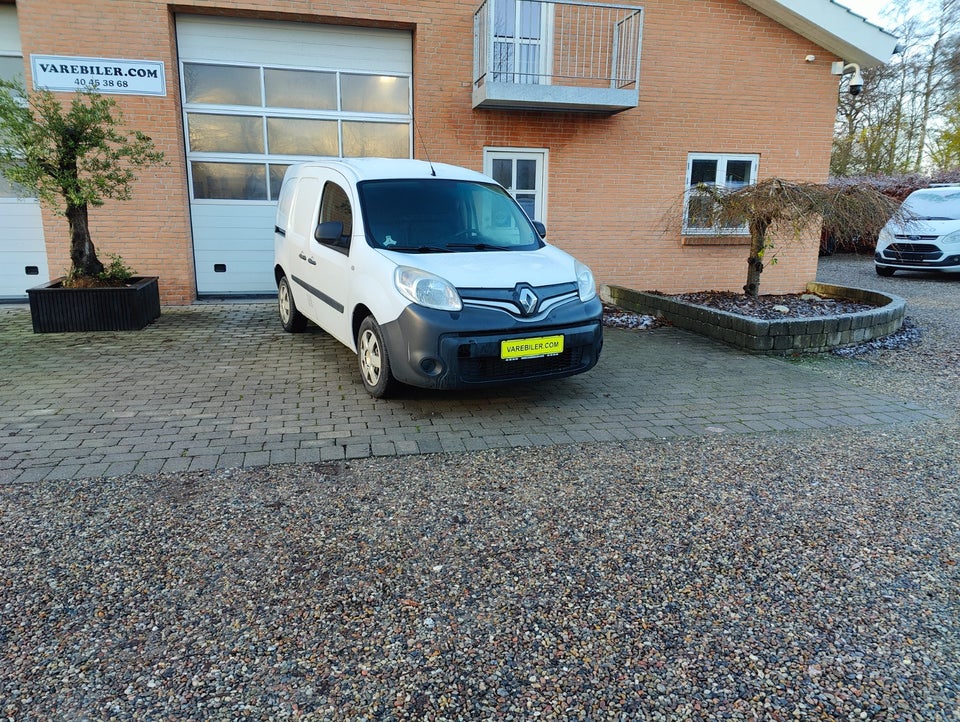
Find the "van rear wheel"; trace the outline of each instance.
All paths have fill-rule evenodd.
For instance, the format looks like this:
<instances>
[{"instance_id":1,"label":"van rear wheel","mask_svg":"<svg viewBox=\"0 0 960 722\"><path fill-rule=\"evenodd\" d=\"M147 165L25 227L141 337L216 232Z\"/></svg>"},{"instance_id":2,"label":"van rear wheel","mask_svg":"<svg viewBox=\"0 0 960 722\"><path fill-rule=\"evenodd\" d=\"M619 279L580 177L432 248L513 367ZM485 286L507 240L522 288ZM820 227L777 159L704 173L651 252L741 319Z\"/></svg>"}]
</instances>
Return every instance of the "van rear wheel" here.
<instances>
[{"instance_id":1,"label":"van rear wheel","mask_svg":"<svg viewBox=\"0 0 960 722\"><path fill-rule=\"evenodd\" d=\"M282 326L285 331L291 333L299 333L305 330L307 323L307 319L297 310L287 278L283 276L278 283L278 306L279 314Z\"/></svg>"},{"instance_id":2,"label":"van rear wheel","mask_svg":"<svg viewBox=\"0 0 960 722\"><path fill-rule=\"evenodd\" d=\"M367 391L375 398L387 398L396 390L397 383L392 374L389 358L384 342L380 327L372 316L367 316L360 325L359 334L357 343L359 367L362 381Z\"/></svg>"}]
</instances>

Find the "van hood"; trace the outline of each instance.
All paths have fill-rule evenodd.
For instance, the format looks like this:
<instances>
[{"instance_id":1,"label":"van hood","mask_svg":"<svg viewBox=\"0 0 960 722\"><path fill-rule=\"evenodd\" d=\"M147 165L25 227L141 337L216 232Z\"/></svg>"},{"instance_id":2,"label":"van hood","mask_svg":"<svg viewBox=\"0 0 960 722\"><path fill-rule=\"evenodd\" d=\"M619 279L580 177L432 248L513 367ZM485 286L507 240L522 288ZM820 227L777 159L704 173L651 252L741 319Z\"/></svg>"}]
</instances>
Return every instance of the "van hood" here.
<instances>
[{"instance_id":1,"label":"van hood","mask_svg":"<svg viewBox=\"0 0 960 722\"><path fill-rule=\"evenodd\" d=\"M911 220L904 222L888 222L884 230L892 235L903 236L916 236L941 237L960 230L960 220L952 219L945 219L927 220Z\"/></svg>"},{"instance_id":2,"label":"van hood","mask_svg":"<svg viewBox=\"0 0 960 722\"><path fill-rule=\"evenodd\" d=\"M516 284L524 282L537 286L576 282L575 259L564 251L549 245L534 251L482 251L416 254L379 251L396 264L418 268L443 278L458 288L513 288Z\"/></svg>"}]
</instances>

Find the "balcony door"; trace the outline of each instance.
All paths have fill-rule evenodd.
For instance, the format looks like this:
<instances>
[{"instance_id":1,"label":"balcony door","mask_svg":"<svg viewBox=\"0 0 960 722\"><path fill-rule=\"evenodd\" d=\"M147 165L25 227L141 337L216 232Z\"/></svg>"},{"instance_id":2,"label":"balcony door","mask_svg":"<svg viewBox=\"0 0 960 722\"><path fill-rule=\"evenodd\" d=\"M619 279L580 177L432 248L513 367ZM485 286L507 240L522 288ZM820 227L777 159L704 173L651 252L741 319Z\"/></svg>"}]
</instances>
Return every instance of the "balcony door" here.
<instances>
[{"instance_id":1,"label":"balcony door","mask_svg":"<svg viewBox=\"0 0 960 722\"><path fill-rule=\"evenodd\" d=\"M550 32L551 6L535 0L491 0L493 4L494 25L493 40L493 81L499 83L530 84L549 84Z\"/></svg>"}]
</instances>

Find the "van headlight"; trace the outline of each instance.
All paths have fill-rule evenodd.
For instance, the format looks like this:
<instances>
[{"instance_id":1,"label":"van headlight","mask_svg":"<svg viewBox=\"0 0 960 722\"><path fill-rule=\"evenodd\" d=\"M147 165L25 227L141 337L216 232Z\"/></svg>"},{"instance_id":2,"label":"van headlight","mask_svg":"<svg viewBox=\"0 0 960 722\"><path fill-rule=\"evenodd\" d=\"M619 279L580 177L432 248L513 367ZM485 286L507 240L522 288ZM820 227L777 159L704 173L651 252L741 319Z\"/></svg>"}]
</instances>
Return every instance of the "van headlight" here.
<instances>
[{"instance_id":1,"label":"van headlight","mask_svg":"<svg viewBox=\"0 0 960 722\"><path fill-rule=\"evenodd\" d=\"M419 269L405 266L398 266L394 272L394 283L396 288L402 296L414 303L430 308L447 311L460 311L462 307L462 302L455 287L443 278Z\"/></svg>"},{"instance_id":2,"label":"van headlight","mask_svg":"<svg viewBox=\"0 0 960 722\"><path fill-rule=\"evenodd\" d=\"M940 238L939 241L941 244L948 245L953 245L960 244L960 230L948 234Z\"/></svg>"},{"instance_id":3,"label":"van headlight","mask_svg":"<svg viewBox=\"0 0 960 722\"><path fill-rule=\"evenodd\" d=\"M896 241L893 232L886 226L881 229L878 235L877 242L877 247L885 247Z\"/></svg>"},{"instance_id":4,"label":"van headlight","mask_svg":"<svg viewBox=\"0 0 960 722\"><path fill-rule=\"evenodd\" d=\"M575 272L577 280L579 296L582 302L587 302L596 296L596 286L594 277L589 267L579 261L575 261Z\"/></svg>"}]
</instances>

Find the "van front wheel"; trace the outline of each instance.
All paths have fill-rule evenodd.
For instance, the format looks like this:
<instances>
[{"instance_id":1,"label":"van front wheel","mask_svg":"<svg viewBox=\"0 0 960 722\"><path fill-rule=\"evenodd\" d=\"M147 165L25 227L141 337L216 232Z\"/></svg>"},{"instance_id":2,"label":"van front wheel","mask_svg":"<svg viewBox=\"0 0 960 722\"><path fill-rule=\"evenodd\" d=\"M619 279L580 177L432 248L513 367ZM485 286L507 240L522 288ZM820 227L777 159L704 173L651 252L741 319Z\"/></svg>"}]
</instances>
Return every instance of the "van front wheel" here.
<instances>
[{"instance_id":1,"label":"van front wheel","mask_svg":"<svg viewBox=\"0 0 960 722\"><path fill-rule=\"evenodd\" d=\"M359 367L363 383L367 391L375 398L388 398L398 385L391 372L389 357L383 341L383 337L380 327L372 316L367 316L361 324L357 343Z\"/></svg>"}]
</instances>

